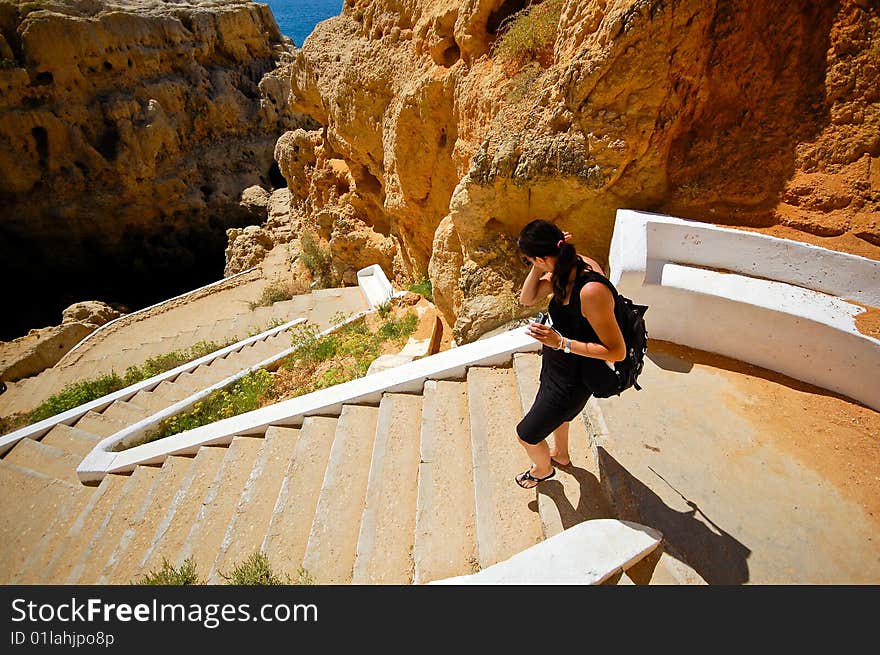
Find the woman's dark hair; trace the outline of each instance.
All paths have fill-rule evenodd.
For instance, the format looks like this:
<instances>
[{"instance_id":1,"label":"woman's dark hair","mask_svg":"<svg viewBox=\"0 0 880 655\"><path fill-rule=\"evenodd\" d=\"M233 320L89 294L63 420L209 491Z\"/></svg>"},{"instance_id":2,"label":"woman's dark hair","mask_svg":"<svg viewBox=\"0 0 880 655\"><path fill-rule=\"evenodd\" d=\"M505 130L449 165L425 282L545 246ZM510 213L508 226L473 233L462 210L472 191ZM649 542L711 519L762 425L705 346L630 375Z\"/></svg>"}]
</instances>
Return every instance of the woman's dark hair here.
<instances>
[{"instance_id":1,"label":"woman's dark hair","mask_svg":"<svg viewBox=\"0 0 880 655\"><path fill-rule=\"evenodd\" d=\"M536 219L527 224L522 230L518 238L517 245L521 252L530 257L541 257L554 256L558 258L551 277L554 296L560 303L564 302L570 275L572 269L577 267L578 274L588 266L578 257L574 246L565 242L563 232L554 224L546 220Z\"/></svg>"}]
</instances>

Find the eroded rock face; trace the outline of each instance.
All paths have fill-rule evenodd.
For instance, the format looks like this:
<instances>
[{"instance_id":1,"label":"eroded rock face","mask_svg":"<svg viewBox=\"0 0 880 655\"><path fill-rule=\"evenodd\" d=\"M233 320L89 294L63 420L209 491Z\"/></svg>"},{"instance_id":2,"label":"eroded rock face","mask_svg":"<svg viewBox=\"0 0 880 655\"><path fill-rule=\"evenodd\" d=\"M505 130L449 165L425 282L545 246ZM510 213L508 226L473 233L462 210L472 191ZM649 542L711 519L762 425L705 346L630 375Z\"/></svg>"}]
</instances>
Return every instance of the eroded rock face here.
<instances>
[{"instance_id":1,"label":"eroded rock face","mask_svg":"<svg viewBox=\"0 0 880 655\"><path fill-rule=\"evenodd\" d=\"M574 233L574 245L605 263L617 207L645 209L804 240L880 259L880 110L880 17L874 4L861 1L768 3L752 0L681 0L666 2L642 0L544 1L543 6L559 12L550 46L530 61L506 60L494 47L528 0L369 1L347 1L342 16L320 25L298 53L291 70L292 107L313 117L324 128L290 138L303 146L298 154L311 162L339 160L351 174L332 205L308 202L314 188L333 180L324 166L289 165L285 174L306 218L318 220L327 233L350 217L394 242L393 276L399 284L429 271L437 304L454 326L456 341L465 342L531 308L518 308L514 300L524 275L512 240L529 220L547 217Z\"/></svg>"},{"instance_id":2,"label":"eroded rock face","mask_svg":"<svg viewBox=\"0 0 880 655\"><path fill-rule=\"evenodd\" d=\"M288 108L289 70L279 64L292 57L293 47L279 32L268 6L245 0L191 0L171 3L158 0L44 0L38 3L3 0L0 9L0 195L3 211L0 238L4 274L28 272L33 291L52 294L51 279L64 278L66 290L75 293L86 286L122 300L133 287L164 298L163 284L183 290L216 278L220 275L226 228L245 225L254 220L246 207L238 205L242 190L252 185L273 187L273 149L278 136L300 120Z\"/></svg>"},{"instance_id":3,"label":"eroded rock face","mask_svg":"<svg viewBox=\"0 0 880 655\"><path fill-rule=\"evenodd\" d=\"M70 306L62 312L62 324L71 323L81 323L95 327L101 326L121 316L123 314L104 302L98 301L83 301Z\"/></svg>"}]
</instances>

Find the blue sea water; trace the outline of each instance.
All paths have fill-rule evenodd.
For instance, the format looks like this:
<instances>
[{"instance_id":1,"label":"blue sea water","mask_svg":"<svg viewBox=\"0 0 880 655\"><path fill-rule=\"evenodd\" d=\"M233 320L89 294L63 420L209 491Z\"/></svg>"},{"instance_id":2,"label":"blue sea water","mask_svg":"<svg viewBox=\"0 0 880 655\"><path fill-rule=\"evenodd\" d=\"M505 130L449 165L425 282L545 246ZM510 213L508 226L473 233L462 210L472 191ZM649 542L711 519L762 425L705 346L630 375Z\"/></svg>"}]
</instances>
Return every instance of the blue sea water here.
<instances>
[{"instance_id":1,"label":"blue sea water","mask_svg":"<svg viewBox=\"0 0 880 655\"><path fill-rule=\"evenodd\" d=\"M317 23L340 14L343 6L343 0L257 0L266 2L270 7L282 34L291 37L297 47L301 47L304 41L314 28Z\"/></svg>"}]
</instances>

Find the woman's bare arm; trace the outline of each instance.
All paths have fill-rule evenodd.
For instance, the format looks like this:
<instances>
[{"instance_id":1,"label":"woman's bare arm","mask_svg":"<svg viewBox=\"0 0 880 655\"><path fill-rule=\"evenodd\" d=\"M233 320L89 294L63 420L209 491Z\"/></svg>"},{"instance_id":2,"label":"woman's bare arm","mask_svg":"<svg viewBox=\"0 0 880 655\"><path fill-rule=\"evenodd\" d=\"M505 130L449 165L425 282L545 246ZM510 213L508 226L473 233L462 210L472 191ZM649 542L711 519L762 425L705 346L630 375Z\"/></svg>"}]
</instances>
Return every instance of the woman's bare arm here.
<instances>
[{"instance_id":1,"label":"woman's bare arm","mask_svg":"<svg viewBox=\"0 0 880 655\"><path fill-rule=\"evenodd\" d=\"M536 267L532 266L524 282L519 299L520 303L527 306L533 305L547 297L552 291L552 284L550 280L551 274L546 272L543 276Z\"/></svg>"},{"instance_id":2,"label":"woman's bare arm","mask_svg":"<svg viewBox=\"0 0 880 655\"><path fill-rule=\"evenodd\" d=\"M571 341L571 352L583 356L615 362L624 359L626 355L626 345L614 313L614 298L610 290L602 282L589 282L582 287L580 294L582 313L596 332L599 342L591 342Z\"/></svg>"}]
</instances>

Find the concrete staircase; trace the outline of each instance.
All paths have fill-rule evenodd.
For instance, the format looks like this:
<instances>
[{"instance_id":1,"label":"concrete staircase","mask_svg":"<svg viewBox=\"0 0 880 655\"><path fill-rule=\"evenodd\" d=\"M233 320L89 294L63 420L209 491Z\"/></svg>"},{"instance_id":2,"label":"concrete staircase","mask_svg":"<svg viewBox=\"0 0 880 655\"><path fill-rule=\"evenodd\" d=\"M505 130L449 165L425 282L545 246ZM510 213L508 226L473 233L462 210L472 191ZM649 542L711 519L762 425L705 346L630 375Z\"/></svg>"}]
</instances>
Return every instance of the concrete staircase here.
<instances>
[{"instance_id":1,"label":"concrete staircase","mask_svg":"<svg viewBox=\"0 0 880 655\"><path fill-rule=\"evenodd\" d=\"M267 554L272 568L296 581L303 570L321 584L416 584L476 572L508 558L582 521L612 516L601 492L584 422L574 421L571 429L572 466L559 469L556 477L533 490L521 490L512 478L530 464L516 441L515 424L534 399L540 360L535 353L515 353L507 367L471 366L462 380L426 380L421 394L384 393L378 406L345 404L337 416L307 416L299 428L270 426L262 436L236 436L228 446L202 446L194 457L170 456L159 466L138 466L131 475L108 474L96 488L77 485L75 469L80 457L102 434L148 403L140 397L109 417L93 415L85 426L57 427L39 441L23 440L0 463L0 483L4 492L0 507L0 582L32 584L126 584L159 567L165 559L176 566L192 556L203 580L222 584L224 574L259 549ZM651 582L653 567L638 582Z\"/></svg>"},{"instance_id":2,"label":"concrete staircase","mask_svg":"<svg viewBox=\"0 0 880 655\"><path fill-rule=\"evenodd\" d=\"M274 323L281 324L301 315L320 329L328 328L335 313L351 314L367 309L368 305L358 287L319 290L268 306L251 309L245 300L217 299L216 306L206 304L209 299L200 299L198 307L185 306L166 311L157 316L150 316L123 328L112 330L104 337L100 333L66 356L58 365L30 378L8 384L8 390L0 396L0 417L30 411L69 384L115 372L122 375L129 366L139 366L152 357L189 348L201 341L214 342L221 345L238 341L265 330Z\"/></svg>"}]
</instances>

